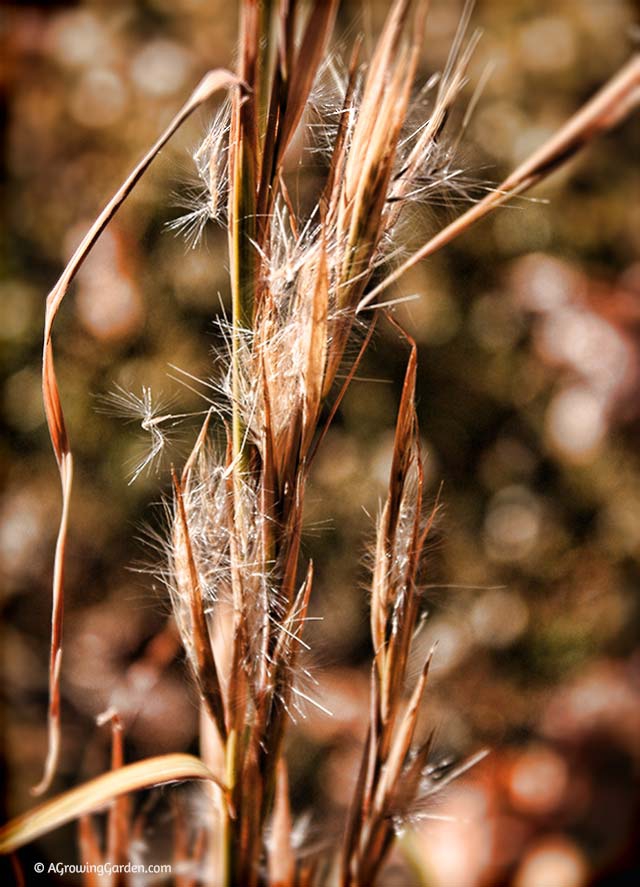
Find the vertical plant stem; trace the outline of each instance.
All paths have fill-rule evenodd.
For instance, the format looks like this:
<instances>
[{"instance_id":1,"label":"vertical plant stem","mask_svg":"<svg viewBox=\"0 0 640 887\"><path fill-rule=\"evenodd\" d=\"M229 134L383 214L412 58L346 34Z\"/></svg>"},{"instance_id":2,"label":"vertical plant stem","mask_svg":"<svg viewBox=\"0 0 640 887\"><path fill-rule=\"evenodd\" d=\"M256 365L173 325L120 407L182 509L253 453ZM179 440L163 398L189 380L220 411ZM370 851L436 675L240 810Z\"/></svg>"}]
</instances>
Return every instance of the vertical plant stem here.
<instances>
[{"instance_id":1,"label":"vertical plant stem","mask_svg":"<svg viewBox=\"0 0 640 887\"><path fill-rule=\"evenodd\" d=\"M233 456L239 463L243 461L242 453L244 432L239 407L241 394L240 355L243 337L252 328L254 308L256 272L255 238L257 161L256 97L257 53L260 41L256 31L259 21L258 0L244 0L241 16L241 52L240 75L248 87L247 95L234 95L230 138L231 170L229 242L233 324L232 343L233 405L232 430Z\"/></svg>"},{"instance_id":2,"label":"vertical plant stem","mask_svg":"<svg viewBox=\"0 0 640 887\"><path fill-rule=\"evenodd\" d=\"M250 515L245 512L243 489L251 463L246 431L246 419L241 409L244 398L243 364L253 346L252 340L258 276L258 257L254 245L256 241L256 192L259 175L259 134L258 117L263 85L260 81L268 39L271 4L255 0L244 0L241 10L240 75L248 86L245 96L234 96L230 140L229 246L232 306L232 425L231 429L232 479L232 558L234 562L231 672L229 677L228 732L224 746L226 777L236 807L234 820L223 810L224 884L229 886L248 882L245 876L251 869L253 859L247 858L252 836L247 835L243 777L246 754L244 731L248 701L244 671L246 658L245 617L246 606L241 565L247 549Z\"/></svg>"},{"instance_id":3,"label":"vertical plant stem","mask_svg":"<svg viewBox=\"0 0 640 887\"><path fill-rule=\"evenodd\" d=\"M240 409L242 394L241 365L241 353L244 339L252 328L254 298L255 262L254 248L252 244L254 232L254 179L251 164L248 160L248 147L244 142L240 123L235 150L233 184L232 189L233 201L231 234L231 278L233 331L232 336L232 366L233 380L232 433L233 455L238 461L240 471L244 461L242 451L243 447L244 429ZM238 117L242 117L242 109L238 110Z\"/></svg>"}]
</instances>

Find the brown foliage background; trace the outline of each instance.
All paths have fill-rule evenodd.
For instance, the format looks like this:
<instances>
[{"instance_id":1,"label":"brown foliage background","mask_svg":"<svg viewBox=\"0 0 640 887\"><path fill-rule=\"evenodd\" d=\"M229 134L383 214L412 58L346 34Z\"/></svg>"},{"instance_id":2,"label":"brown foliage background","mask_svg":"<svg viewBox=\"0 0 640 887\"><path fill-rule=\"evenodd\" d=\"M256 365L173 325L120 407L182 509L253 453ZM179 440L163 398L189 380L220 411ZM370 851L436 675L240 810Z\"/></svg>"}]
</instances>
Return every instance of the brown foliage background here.
<instances>
[{"instance_id":1,"label":"brown foliage background","mask_svg":"<svg viewBox=\"0 0 640 887\"><path fill-rule=\"evenodd\" d=\"M591 147L535 192L548 203L523 201L501 211L402 280L398 295L422 294L396 311L419 345L417 392L430 497L443 485L443 508L429 560L425 648L438 639L427 721L437 727L436 756L463 756L486 744L494 752L464 781L447 790L431 812L457 821L425 821L410 847L435 884L553 884L620 883L632 869L633 824L637 816L640 735L637 570L640 551L640 477L638 459L639 290L638 119ZM2 406L0 564L4 575L3 666L7 814L25 809L44 754L50 575L60 493L41 408L39 365L44 297L95 213L207 68L232 65L237 21L233 3L150 0L144 3L18 4L6 6L2 35L6 174L2 188L6 233L1 255ZM141 526L161 527L161 513L149 506L170 488L169 463L182 461L199 419L185 423L168 458L129 487L126 472L142 446L135 427L98 411L99 397L118 384L139 394L142 384L163 393L177 413L203 409L202 401L174 379L170 363L206 379L213 347L221 345L212 318L228 300L224 231L210 227L202 245L192 250L166 230L190 174L189 154L207 127L205 112L170 145L87 262L57 323L57 367L77 463L67 569L62 764L57 789L102 771L109 761L109 732L95 726L95 716L113 703L123 711L128 758L196 747L197 710L180 653L163 631L169 607L151 579L129 568L154 554L135 540ZM322 840L351 783L367 711L368 622L362 558L388 472L395 412L407 358L394 333L382 330L318 457L308 498L305 549L315 562L314 622L309 633L318 697L333 718L311 708L290 736L291 783L296 811L316 810L310 841ZM471 69L476 83L489 59L495 64L460 151L470 183L497 182L578 107L629 55L634 39L633 4L618 0L574 2L478 0L472 21L485 30ZM458 4L435 0L430 14L422 74L443 66L460 13ZM355 30L378 31L385 5L352 2L342 4L337 30L347 50ZM291 163L301 205L314 199L323 163L298 142ZM467 205L453 191L436 198L415 221L415 232L429 233ZM32 859L73 859L71 828L44 841ZM162 793L147 798L152 846L172 814Z\"/></svg>"}]
</instances>

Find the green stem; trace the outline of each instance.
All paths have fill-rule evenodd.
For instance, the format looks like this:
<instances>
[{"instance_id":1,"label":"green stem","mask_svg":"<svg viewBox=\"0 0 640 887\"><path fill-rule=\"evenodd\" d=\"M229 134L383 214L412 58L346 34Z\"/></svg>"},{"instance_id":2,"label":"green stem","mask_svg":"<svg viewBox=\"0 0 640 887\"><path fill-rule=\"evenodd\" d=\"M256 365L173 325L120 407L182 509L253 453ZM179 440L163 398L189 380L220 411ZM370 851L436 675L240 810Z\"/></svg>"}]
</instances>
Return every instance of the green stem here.
<instances>
[{"instance_id":1,"label":"green stem","mask_svg":"<svg viewBox=\"0 0 640 887\"><path fill-rule=\"evenodd\" d=\"M241 354L245 337L253 324L253 314L256 261L253 243L255 232L255 178L250 153L240 126L238 136L239 143L236 149L233 197L231 243L232 335L232 385L233 389L232 422L233 454L241 463L244 433L244 425L241 414L242 382Z\"/></svg>"}]
</instances>

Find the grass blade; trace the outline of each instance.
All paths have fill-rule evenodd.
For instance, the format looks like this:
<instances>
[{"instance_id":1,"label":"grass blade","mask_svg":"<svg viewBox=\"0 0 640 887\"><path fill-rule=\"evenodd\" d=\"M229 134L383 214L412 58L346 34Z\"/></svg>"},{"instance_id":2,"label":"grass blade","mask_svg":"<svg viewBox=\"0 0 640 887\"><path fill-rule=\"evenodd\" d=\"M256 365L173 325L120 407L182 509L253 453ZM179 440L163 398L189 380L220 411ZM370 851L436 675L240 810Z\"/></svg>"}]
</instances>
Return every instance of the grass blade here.
<instances>
[{"instance_id":1,"label":"grass blade","mask_svg":"<svg viewBox=\"0 0 640 887\"><path fill-rule=\"evenodd\" d=\"M418 263L446 245L494 209L535 185L597 136L611 129L632 112L640 103L640 55L636 54L625 66L552 137L538 149L522 164L495 190L432 238L368 293L358 304L357 311L361 310L371 303L385 290Z\"/></svg>"},{"instance_id":2,"label":"grass blade","mask_svg":"<svg viewBox=\"0 0 640 887\"><path fill-rule=\"evenodd\" d=\"M46 304L42 366L43 399L50 436L60 471L63 503L56 548L52 597L52 623L49 680L48 747L42 781L31 790L33 794L42 795L51 784L57 764L60 744L60 692L59 679L62 653L63 599L63 570L68 524L68 514L72 485L72 458L53 360L52 328L59 309L71 283L97 241L155 157L188 117L217 91L240 83L238 77L222 68L207 73L152 147L132 171L101 212L79 245L58 281L47 297Z\"/></svg>"},{"instance_id":3,"label":"grass blade","mask_svg":"<svg viewBox=\"0 0 640 887\"><path fill-rule=\"evenodd\" d=\"M5 854L11 853L51 831L71 821L96 811L117 797L130 792L162 784L190 780L210 781L216 784L226 795L226 789L212 772L198 758L185 754L168 754L144 760L104 774L50 800L12 820L0 829L0 853Z\"/></svg>"}]
</instances>

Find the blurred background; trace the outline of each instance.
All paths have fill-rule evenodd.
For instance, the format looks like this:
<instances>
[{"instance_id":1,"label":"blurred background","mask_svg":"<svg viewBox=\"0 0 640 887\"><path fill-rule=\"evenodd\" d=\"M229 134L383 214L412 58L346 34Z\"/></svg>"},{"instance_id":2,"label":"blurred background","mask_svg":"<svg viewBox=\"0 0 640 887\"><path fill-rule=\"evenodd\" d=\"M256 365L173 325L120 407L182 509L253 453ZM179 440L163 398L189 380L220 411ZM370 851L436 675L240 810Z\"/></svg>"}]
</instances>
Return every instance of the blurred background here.
<instances>
[{"instance_id":1,"label":"blurred background","mask_svg":"<svg viewBox=\"0 0 640 887\"><path fill-rule=\"evenodd\" d=\"M409 884L401 859L411 859L414 882L435 887L579 887L636 883L640 762L640 612L637 589L640 552L640 175L640 128L637 117L590 147L531 195L494 215L402 280L394 295L421 294L395 312L420 345L418 395L430 497L444 502L430 548L424 599L429 618L417 644L416 663L435 639L439 642L423 729L438 728L434 763L459 762L484 747L491 755L464 777L443 789L404 835L386 883ZM7 816L31 806L29 788L40 778L44 755L51 570L59 510L59 484L41 407L39 368L44 298L98 210L208 68L233 64L238 5L224 0L99 0L79 3L5 3L2 11L0 97L4 127L3 238L0 255L2 322L0 568L3 574L2 683ZM204 379L212 375L212 351L221 344L213 320L228 300L225 232L211 225L195 249L166 228L188 198L194 174L190 153L205 133L212 107L190 122L155 163L85 265L56 323L57 368L77 466L67 564L62 756L56 791L108 768L110 738L95 716L114 704L124 717L127 758L197 748L197 702L171 629L165 593L144 569L161 557L147 541L161 527L169 464L182 461L198 426L197 415L180 426L165 459L130 485L131 472L146 450L139 426L105 413L100 398L121 386L141 397L143 384L178 413L199 412L205 403L179 380L173 365ZM310 634L313 694L334 716L311 708L289 733L294 810L309 817L301 832L304 847L321 850L350 794L367 715L370 650L364 558L387 481L395 414L407 353L396 333L383 325L318 459L307 498L305 555L314 559L317 581ZM484 31L472 63L467 101L490 62L491 72L458 151L465 185L437 195L409 225L408 234L433 232L460 212L478 189L499 179L546 138L629 57L639 36L632 0L477 0L470 25ZM421 79L444 67L463 5L432 0ZM355 33L378 34L387 4L352 0L341 5L336 44L347 50ZM160 862L172 810L167 789L143 799L147 844ZM289 167L303 206L320 181L324 161L299 139ZM30 859L73 861L75 832L67 827L24 852L27 874ZM464 112L464 101L449 131L454 143ZM198 794L182 791L197 813Z\"/></svg>"}]
</instances>

